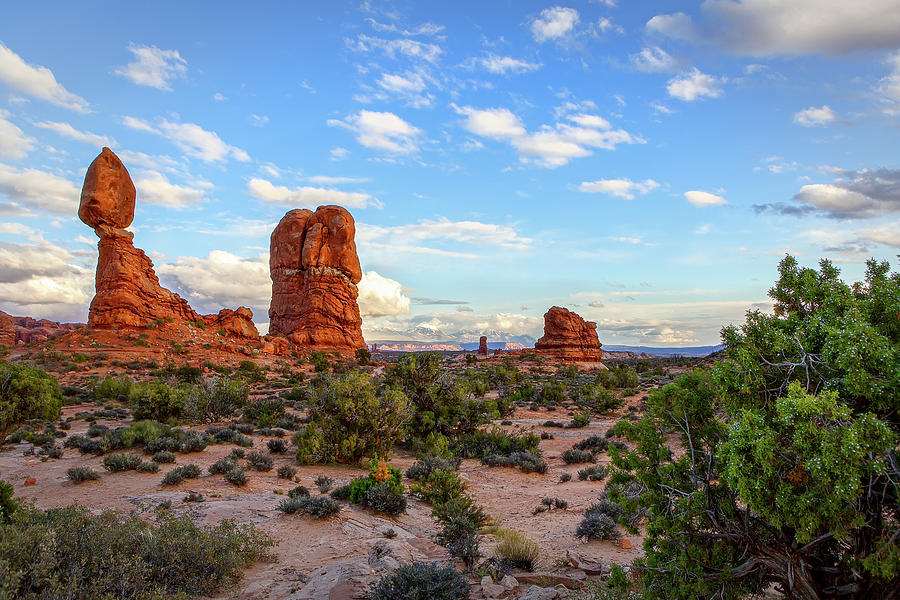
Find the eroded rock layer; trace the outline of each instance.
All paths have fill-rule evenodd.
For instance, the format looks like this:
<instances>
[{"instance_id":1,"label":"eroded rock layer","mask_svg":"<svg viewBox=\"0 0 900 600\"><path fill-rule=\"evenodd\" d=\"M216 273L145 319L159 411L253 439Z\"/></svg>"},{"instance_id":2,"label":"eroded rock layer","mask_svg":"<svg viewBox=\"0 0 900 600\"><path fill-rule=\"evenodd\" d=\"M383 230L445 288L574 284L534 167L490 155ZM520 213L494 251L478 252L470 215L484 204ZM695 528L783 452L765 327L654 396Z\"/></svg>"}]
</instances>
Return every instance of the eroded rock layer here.
<instances>
[{"instance_id":1,"label":"eroded rock layer","mask_svg":"<svg viewBox=\"0 0 900 600\"><path fill-rule=\"evenodd\" d=\"M93 228L99 239L99 254L95 284L96 293L91 303L88 322L91 327L120 327L143 328L155 323L195 321L221 327L233 336L252 338L258 337L250 309L241 308L236 311L225 309L218 314L203 316L194 311L185 299L161 286L150 259L133 244L133 234L125 229L133 222L136 192L128 171L117 156L108 148L104 148L86 172L78 214L82 221Z\"/></svg>"},{"instance_id":2,"label":"eroded rock layer","mask_svg":"<svg viewBox=\"0 0 900 600\"><path fill-rule=\"evenodd\" d=\"M357 301L358 291L356 284L361 280L362 275L355 244L355 223L349 212L340 206L321 206L315 212L304 209L291 210L282 219L272 233L270 249L270 272L273 283L271 304L269 309L270 333L286 335L293 343L309 348L350 352L366 346L360 329L362 322Z\"/></svg>"},{"instance_id":3,"label":"eroded rock layer","mask_svg":"<svg viewBox=\"0 0 900 600\"><path fill-rule=\"evenodd\" d=\"M586 321L576 313L560 307L553 306L544 314L544 334L535 344L535 350L541 355L558 360L581 362L600 362L602 358L602 351L596 330L597 324L590 321Z\"/></svg>"}]
</instances>

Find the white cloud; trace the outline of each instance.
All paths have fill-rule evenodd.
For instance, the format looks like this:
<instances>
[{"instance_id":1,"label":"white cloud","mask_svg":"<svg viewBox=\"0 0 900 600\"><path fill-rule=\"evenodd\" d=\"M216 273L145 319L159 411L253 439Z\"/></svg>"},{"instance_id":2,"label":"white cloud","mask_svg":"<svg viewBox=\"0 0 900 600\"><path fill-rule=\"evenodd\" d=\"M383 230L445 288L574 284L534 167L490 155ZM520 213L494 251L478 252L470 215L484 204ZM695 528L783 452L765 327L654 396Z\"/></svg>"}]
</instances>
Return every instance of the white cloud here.
<instances>
[{"instance_id":1,"label":"white cloud","mask_svg":"<svg viewBox=\"0 0 900 600\"><path fill-rule=\"evenodd\" d=\"M810 107L794 114L793 119L794 123L798 124L805 127L821 126L835 121L837 117L834 111L826 104L821 107Z\"/></svg>"},{"instance_id":2,"label":"white cloud","mask_svg":"<svg viewBox=\"0 0 900 600\"><path fill-rule=\"evenodd\" d=\"M477 314L470 310L453 310L446 312L438 312L412 316L408 318L391 318L371 319L363 321L363 333L366 339L372 341L465 342L476 342L481 335L487 335L490 341L518 341L530 344L541 334L543 318L511 313Z\"/></svg>"},{"instance_id":3,"label":"white cloud","mask_svg":"<svg viewBox=\"0 0 900 600\"><path fill-rule=\"evenodd\" d=\"M860 233L863 238L873 242L890 246L900 249L900 221L896 221L874 228L864 230Z\"/></svg>"},{"instance_id":4,"label":"white cloud","mask_svg":"<svg viewBox=\"0 0 900 600\"><path fill-rule=\"evenodd\" d=\"M462 106L451 105L457 113L465 117L462 124L465 129L474 134L510 143L519 153L520 161L553 168L566 164L572 159L592 155L590 148L613 149L620 143L645 143L641 138L633 136L625 130L613 130L609 122L598 115L582 113L566 115L564 109L557 114L565 119L552 126L545 125L539 130L530 134L516 115L506 108L477 109L470 106Z\"/></svg>"},{"instance_id":5,"label":"white cloud","mask_svg":"<svg viewBox=\"0 0 900 600\"><path fill-rule=\"evenodd\" d=\"M875 90L886 104L885 113L891 116L896 116L900 115L900 50L889 56L886 62L892 69L890 73L879 81L879 83Z\"/></svg>"},{"instance_id":6,"label":"white cloud","mask_svg":"<svg viewBox=\"0 0 900 600\"><path fill-rule=\"evenodd\" d=\"M395 154L410 154L419 151L419 140L423 132L393 113L363 110L356 114L348 116L343 120L329 119L326 124L345 128L356 133L356 139L362 145L376 150L380 150Z\"/></svg>"},{"instance_id":7,"label":"white cloud","mask_svg":"<svg viewBox=\"0 0 900 600\"><path fill-rule=\"evenodd\" d=\"M206 200L204 190L171 183L163 174L156 171L146 171L136 178L134 183L137 190L138 201L152 204L179 208L198 204Z\"/></svg>"},{"instance_id":8,"label":"white cloud","mask_svg":"<svg viewBox=\"0 0 900 600\"><path fill-rule=\"evenodd\" d=\"M363 177L330 176L321 175L311 176L307 178L312 183L328 185L335 185L353 183L365 183L371 181L369 178Z\"/></svg>"},{"instance_id":9,"label":"white cloud","mask_svg":"<svg viewBox=\"0 0 900 600\"><path fill-rule=\"evenodd\" d=\"M678 62L669 54L658 46L645 47L638 53L630 55L630 60L633 66L640 71L653 73L674 71L678 66Z\"/></svg>"},{"instance_id":10,"label":"white cloud","mask_svg":"<svg viewBox=\"0 0 900 600\"><path fill-rule=\"evenodd\" d=\"M417 72L407 71L403 74L395 74L383 73L376 84L384 91L398 96L404 100L406 104L415 108L421 108L431 106L435 97L428 93L424 93L427 87L426 79L430 79L423 71ZM378 98L380 94L376 94L374 98ZM387 97L383 92L380 96ZM369 97L365 97L368 102Z\"/></svg>"},{"instance_id":11,"label":"white cloud","mask_svg":"<svg viewBox=\"0 0 900 600\"><path fill-rule=\"evenodd\" d=\"M51 130L62 136L97 147L110 146L115 146L118 144L112 138L90 132L84 132L76 129L68 123L62 122L46 122L36 122L35 126L42 128Z\"/></svg>"},{"instance_id":12,"label":"white cloud","mask_svg":"<svg viewBox=\"0 0 900 600\"><path fill-rule=\"evenodd\" d=\"M542 67L542 63L532 62L507 56L501 56L493 54L489 54L486 56L478 58L475 62L480 66L490 72L496 74L505 75L510 73L519 74L536 70Z\"/></svg>"},{"instance_id":13,"label":"white cloud","mask_svg":"<svg viewBox=\"0 0 900 600\"><path fill-rule=\"evenodd\" d=\"M748 56L801 55L822 53L839 54L874 48L896 48L900 43L900 14L895 0L868 0L864 3L855 3L842 0L802 0L784 1L762 0L707 0L700 6L705 19L699 26L683 13L655 16L647 24L647 30L675 38L711 42L734 53Z\"/></svg>"},{"instance_id":14,"label":"white cloud","mask_svg":"<svg viewBox=\"0 0 900 600\"><path fill-rule=\"evenodd\" d=\"M219 102L226 101L227 97L223 94L219 92L218 92L214 94L213 99L214 101Z\"/></svg>"},{"instance_id":15,"label":"white cloud","mask_svg":"<svg viewBox=\"0 0 900 600\"><path fill-rule=\"evenodd\" d=\"M217 312L222 308L236 308L240 305L250 306L256 316L265 315L271 298L271 283L267 253L251 258L243 258L225 251L214 250L206 257L180 257L171 263L160 263L155 267L161 279L190 301L193 307L202 312Z\"/></svg>"},{"instance_id":16,"label":"white cloud","mask_svg":"<svg viewBox=\"0 0 900 600\"><path fill-rule=\"evenodd\" d=\"M17 169L8 165L0 164L0 195L6 196L17 209L34 209L72 216L76 214L80 197L80 191L72 182L47 172L34 169Z\"/></svg>"},{"instance_id":17,"label":"white cloud","mask_svg":"<svg viewBox=\"0 0 900 600\"><path fill-rule=\"evenodd\" d=\"M603 193L630 200L634 198L636 194L644 195L659 187L659 183L651 179L647 179L642 182L634 182L629 179L604 179L590 182L582 182L579 186L579 190L586 193Z\"/></svg>"},{"instance_id":18,"label":"white cloud","mask_svg":"<svg viewBox=\"0 0 900 600\"><path fill-rule=\"evenodd\" d=\"M684 73L669 80L667 87L668 94L673 97L687 102L705 98L716 98L721 96L723 92L719 85L723 80L704 73L695 67L691 71Z\"/></svg>"},{"instance_id":19,"label":"white cloud","mask_svg":"<svg viewBox=\"0 0 900 600\"><path fill-rule=\"evenodd\" d=\"M250 114L248 118L250 122L250 124L256 127L262 127L269 123L269 117L264 115Z\"/></svg>"},{"instance_id":20,"label":"white cloud","mask_svg":"<svg viewBox=\"0 0 900 600\"><path fill-rule=\"evenodd\" d=\"M432 63L437 62L443 52L439 45L407 39L398 39L390 40L363 35L359 35L355 41L347 40L348 47L353 51L362 52L370 52L379 50L391 59L403 56L409 59L420 60Z\"/></svg>"},{"instance_id":21,"label":"white cloud","mask_svg":"<svg viewBox=\"0 0 900 600\"><path fill-rule=\"evenodd\" d=\"M82 113L90 112L89 103L84 99L66 90L61 84L57 82L51 70L42 66L32 66L27 63L17 54L0 42L0 82L20 92L46 101L56 105Z\"/></svg>"},{"instance_id":22,"label":"white cloud","mask_svg":"<svg viewBox=\"0 0 900 600\"><path fill-rule=\"evenodd\" d=\"M145 120L125 115L123 122L127 127L140 131L157 134L168 139L189 156L208 162L215 162L224 161L230 158L242 162L247 162L251 160L248 154L243 150L226 143L214 132L206 130L196 124L172 122L162 118L156 127Z\"/></svg>"},{"instance_id":23,"label":"white cloud","mask_svg":"<svg viewBox=\"0 0 900 600\"><path fill-rule=\"evenodd\" d=\"M403 287L399 282L382 276L375 271L368 271L363 273L362 278L358 285L359 293L358 302L362 318L373 318L409 314L410 300L403 292Z\"/></svg>"},{"instance_id":24,"label":"white cloud","mask_svg":"<svg viewBox=\"0 0 900 600\"><path fill-rule=\"evenodd\" d=\"M9 159L20 159L26 157L29 152L34 148L36 140L32 137L28 136L17 126L6 119L10 116L7 111L0 109L0 158Z\"/></svg>"},{"instance_id":25,"label":"white cloud","mask_svg":"<svg viewBox=\"0 0 900 600\"><path fill-rule=\"evenodd\" d=\"M137 85L152 87L164 91L172 91L171 83L176 79L185 77L187 70L187 63L177 50L163 50L154 46L137 45L132 43L127 48L134 56L136 60L116 69L115 74L123 76L127 78Z\"/></svg>"},{"instance_id":26,"label":"white cloud","mask_svg":"<svg viewBox=\"0 0 900 600\"><path fill-rule=\"evenodd\" d=\"M315 208L321 205L332 204L338 204L350 208L365 208L370 205L379 205L378 201L368 194L347 192L322 188L305 186L292 189L284 186L276 186L267 180L259 178L252 178L248 184L248 192L254 197L276 204L298 208Z\"/></svg>"},{"instance_id":27,"label":"white cloud","mask_svg":"<svg viewBox=\"0 0 900 600\"><path fill-rule=\"evenodd\" d=\"M696 206L728 205L729 203L722 197L711 193L700 191L689 191L684 193L685 198L692 204Z\"/></svg>"},{"instance_id":28,"label":"white cloud","mask_svg":"<svg viewBox=\"0 0 900 600\"><path fill-rule=\"evenodd\" d=\"M543 42L565 38L571 35L580 18L579 12L572 8L555 6L544 9L537 18L533 20L530 27L535 41Z\"/></svg>"},{"instance_id":29,"label":"white cloud","mask_svg":"<svg viewBox=\"0 0 900 600\"><path fill-rule=\"evenodd\" d=\"M331 156L331 160L339 161L344 159L351 153L348 149L341 147L334 147L328 152Z\"/></svg>"},{"instance_id":30,"label":"white cloud","mask_svg":"<svg viewBox=\"0 0 900 600\"><path fill-rule=\"evenodd\" d=\"M525 249L532 245L533 240L519 235L514 227L474 221L452 221L443 217L437 220L424 219L415 224L385 227L359 223L357 229L357 239L363 242L382 240L392 240L403 243L426 240L447 240L466 245L497 245L515 249Z\"/></svg>"}]
</instances>

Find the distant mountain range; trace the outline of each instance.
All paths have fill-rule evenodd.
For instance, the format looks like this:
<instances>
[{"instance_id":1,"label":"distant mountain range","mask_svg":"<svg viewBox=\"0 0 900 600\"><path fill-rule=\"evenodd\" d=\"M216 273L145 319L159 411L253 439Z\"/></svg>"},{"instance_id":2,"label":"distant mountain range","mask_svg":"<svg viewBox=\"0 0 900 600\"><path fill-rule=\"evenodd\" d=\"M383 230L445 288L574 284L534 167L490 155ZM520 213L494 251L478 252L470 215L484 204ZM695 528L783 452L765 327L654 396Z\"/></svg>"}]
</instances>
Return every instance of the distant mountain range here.
<instances>
[{"instance_id":1,"label":"distant mountain range","mask_svg":"<svg viewBox=\"0 0 900 600\"><path fill-rule=\"evenodd\" d=\"M479 344L475 342L462 343L453 341L435 342L425 342L402 340L377 342L378 349L387 352L412 352L435 351L456 352L477 350ZM611 352L624 352L645 353L649 355L665 357L678 356L694 357L705 356L722 349L722 345L673 348L665 348L641 346L613 345L604 345L603 350ZM492 350L519 350L532 346L526 346L518 342L489 342L487 347Z\"/></svg>"}]
</instances>

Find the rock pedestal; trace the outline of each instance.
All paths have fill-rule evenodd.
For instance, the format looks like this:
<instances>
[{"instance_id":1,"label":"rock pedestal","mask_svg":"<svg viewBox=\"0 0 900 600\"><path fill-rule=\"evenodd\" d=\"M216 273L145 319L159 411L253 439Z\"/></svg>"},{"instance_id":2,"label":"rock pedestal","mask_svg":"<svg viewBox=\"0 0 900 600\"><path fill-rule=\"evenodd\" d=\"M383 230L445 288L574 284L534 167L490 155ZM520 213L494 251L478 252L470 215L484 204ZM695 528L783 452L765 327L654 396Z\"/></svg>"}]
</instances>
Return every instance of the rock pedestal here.
<instances>
[{"instance_id":1,"label":"rock pedestal","mask_svg":"<svg viewBox=\"0 0 900 600\"><path fill-rule=\"evenodd\" d=\"M362 274L355 246L355 223L349 212L340 206L322 206L313 211L302 209L291 210L282 219L272 233L270 245L270 270L272 281L272 299L269 311L270 333L286 335L293 343L306 348L347 353L366 347L361 331L362 322L357 301L358 291L356 284L361 280Z\"/></svg>"},{"instance_id":2,"label":"rock pedestal","mask_svg":"<svg viewBox=\"0 0 900 600\"><path fill-rule=\"evenodd\" d=\"M592 362L599 363L602 358L602 352L596 329L597 323L585 320L577 314L564 308L555 306L550 308L544 316L544 334L535 344L535 349L539 355L556 360L575 362Z\"/></svg>"},{"instance_id":3,"label":"rock pedestal","mask_svg":"<svg viewBox=\"0 0 900 600\"><path fill-rule=\"evenodd\" d=\"M478 355L486 357L488 355L487 336L481 336L479 340L479 347L477 351Z\"/></svg>"}]
</instances>

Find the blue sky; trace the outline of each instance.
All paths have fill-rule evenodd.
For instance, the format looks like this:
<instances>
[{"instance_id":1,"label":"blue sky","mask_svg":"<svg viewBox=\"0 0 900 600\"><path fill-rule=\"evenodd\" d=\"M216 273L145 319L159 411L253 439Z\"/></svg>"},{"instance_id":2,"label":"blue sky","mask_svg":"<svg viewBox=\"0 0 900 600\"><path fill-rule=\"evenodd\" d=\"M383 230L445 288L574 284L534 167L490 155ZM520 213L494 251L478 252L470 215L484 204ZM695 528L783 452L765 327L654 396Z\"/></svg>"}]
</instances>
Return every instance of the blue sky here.
<instances>
[{"instance_id":1,"label":"blue sky","mask_svg":"<svg viewBox=\"0 0 900 600\"><path fill-rule=\"evenodd\" d=\"M335 202L349 208L358 222L357 243L364 272L360 300L367 340L472 340L484 333L495 339L529 341L541 334L543 312L556 303L597 321L601 343L679 346L717 343L721 325L741 321L748 307L766 308L778 261L788 251L810 266L825 256L839 263L847 279L859 279L867 256L896 261L900 239L900 1L763 0L635 3L604 0L591 2L323 3L65 3L6 6L0 29L0 309L18 315L84 321L93 289L97 237L75 217L84 171L104 144L121 156L139 189L134 241L153 258L162 281L204 312L248 304L260 324L267 322L269 234L286 210Z\"/></svg>"}]
</instances>

